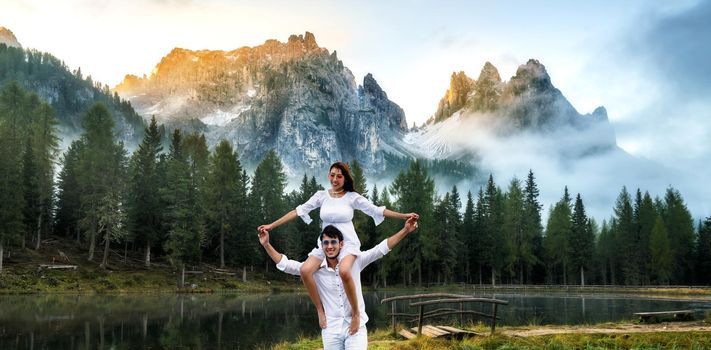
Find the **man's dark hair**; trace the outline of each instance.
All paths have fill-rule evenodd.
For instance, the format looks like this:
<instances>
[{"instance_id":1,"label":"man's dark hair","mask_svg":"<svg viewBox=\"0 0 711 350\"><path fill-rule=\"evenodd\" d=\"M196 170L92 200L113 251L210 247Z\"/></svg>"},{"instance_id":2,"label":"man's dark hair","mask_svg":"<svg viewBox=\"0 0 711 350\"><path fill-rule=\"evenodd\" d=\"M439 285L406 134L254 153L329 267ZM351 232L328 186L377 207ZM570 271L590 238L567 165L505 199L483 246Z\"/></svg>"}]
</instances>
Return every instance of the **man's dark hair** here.
<instances>
[{"instance_id":1,"label":"man's dark hair","mask_svg":"<svg viewBox=\"0 0 711 350\"><path fill-rule=\"evenodd\" d=\"M323 230L321 234L319 240L323 240L324 236L326 236L330 238L336 238L340 241L343 241L343 236L342 232L335 227L331 225L327 225Z\"/></svg>"}]
</instances>

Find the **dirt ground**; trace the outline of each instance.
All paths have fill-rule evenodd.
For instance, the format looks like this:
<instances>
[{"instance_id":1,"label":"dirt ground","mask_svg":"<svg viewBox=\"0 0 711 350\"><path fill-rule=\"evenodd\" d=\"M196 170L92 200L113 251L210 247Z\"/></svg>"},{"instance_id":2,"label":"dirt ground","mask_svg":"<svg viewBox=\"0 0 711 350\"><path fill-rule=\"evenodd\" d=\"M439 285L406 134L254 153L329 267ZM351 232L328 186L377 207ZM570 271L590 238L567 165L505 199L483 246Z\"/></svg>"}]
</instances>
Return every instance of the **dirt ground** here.
<instances>
[{"instance_id":1,"label":"dirt ground","mask_svg":"<svg viewBox=\"0 0 711 350\"><path fill-rule=\"evenodd\" d=\"M527 337L532 336L572 333L584 333L589 334L602 333L606 334L615 333L634 333L657 332L677 332L700 331L711 331L711 324L703 321L694 321L690 322L667 322L655 324L617 324L590 326L544 326L539 328L531 329L527 327L519 329L510 328L496 331L500 333L509 336Z\"/></svg>"}]
</instances>

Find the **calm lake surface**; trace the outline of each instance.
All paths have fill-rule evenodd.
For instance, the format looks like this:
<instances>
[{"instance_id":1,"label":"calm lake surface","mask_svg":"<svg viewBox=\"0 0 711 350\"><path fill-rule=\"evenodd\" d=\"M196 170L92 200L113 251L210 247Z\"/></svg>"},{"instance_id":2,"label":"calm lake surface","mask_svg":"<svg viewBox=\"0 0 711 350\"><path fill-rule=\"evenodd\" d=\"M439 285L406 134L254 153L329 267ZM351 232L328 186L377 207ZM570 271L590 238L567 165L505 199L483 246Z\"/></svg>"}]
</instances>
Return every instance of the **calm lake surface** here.
<instances>
[{"instance_id":1,"label":"calm lake surface","mask_svg":"<svg viewBox=\"0 0 711 350\"><path fill-rule=\"evenodd\" d=\"M0 295L0 349L251 349L296 339L301 335L319 335L315 311L306 294L280 294L241 295L231 294L189 295L110 295L88 296L53 295ZM538 324L570 324L593 323L631 319L633 312L693 309L701 313L711 309L711 299L699 300L686 300L624 295L605 295L473 293L474 295L508 300L511 304L499 308L503 325ZM365 296L367 310L370 317L368 328L389 327L388 306L379 304L380 299L403 293L368 292ZM414 312L401 302L397 309L405 312Z\"/></svg>"}]
</instances>

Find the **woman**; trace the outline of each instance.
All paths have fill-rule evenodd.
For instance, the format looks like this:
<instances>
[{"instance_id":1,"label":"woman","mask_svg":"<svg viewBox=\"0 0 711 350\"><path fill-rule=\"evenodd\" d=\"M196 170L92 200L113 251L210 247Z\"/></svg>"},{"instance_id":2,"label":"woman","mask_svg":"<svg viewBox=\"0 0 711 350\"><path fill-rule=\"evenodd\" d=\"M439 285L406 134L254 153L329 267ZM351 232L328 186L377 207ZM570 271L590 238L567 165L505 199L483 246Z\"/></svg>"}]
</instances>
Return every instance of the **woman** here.
<instances>
[{"instance_id":1,"label":"woman","mask_svg":"<svg viewBox=\"0 0 711 350\"><path fill-rule=\"evenodd\" d=\"M270 224L258 226L258 231L269 231L300 216L307 224L311 223L309 212L320 207L320 217L322 221L322 228L331 224L341 231L344 237L344 245L339 256L339 270L352 312L352 318L349 333L355 335L360 325L358 300L356 296L356 290L351 273L353 262L360 253L360 243L352 222L354 209L358 209L372 217L377 225L381 223L385 217L407 220L411 217L419 218L419 214L413 213L404 214L392 211L383 207L377 207L356 191L348 165L342 162L335 162L329 169L328 178L331 185L331 189L316 192L309 200ZM301 276L311 299L316 307L321 328L326 328L326 320L324 310L312 274L317 271L325 257L321 247L321 242L317 240L317 247L310 252L307 260L301 267Z\"/></svg>"}]
</instances>

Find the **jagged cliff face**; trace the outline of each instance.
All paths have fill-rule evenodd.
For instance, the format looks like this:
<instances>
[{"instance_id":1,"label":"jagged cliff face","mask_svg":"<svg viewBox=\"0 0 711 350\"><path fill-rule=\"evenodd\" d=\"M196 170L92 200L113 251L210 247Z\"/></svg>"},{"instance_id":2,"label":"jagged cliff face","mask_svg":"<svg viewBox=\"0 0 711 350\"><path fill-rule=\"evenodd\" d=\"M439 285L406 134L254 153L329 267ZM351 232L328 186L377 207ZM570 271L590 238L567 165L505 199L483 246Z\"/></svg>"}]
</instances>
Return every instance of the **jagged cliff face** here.
<instances>
[{"instance_id":1,"label":"jagged cliff face","mask_svg":"<svg viewBox=\"0 0 711 350\"><path fill-rule=\"evenodd\" d=\"M544 66L536 60L531 59L525 64L520 66L514 76L507 82L502 82L497 69L487 61L476 80L469 78L462 72L452 75L450 88L440 102L437 110L429 123L430 126L444 121L455 115L463 122L468 118L488 118L497 122L492 126L492 131L500 135L508 135L526 132L554 134L561 129L570 128L572 132L585 132L594 128L596 135L595 140L588 140L587 153L614 148L616 144L614 132L608 120L605 107L598 107L593 113L581 115L552 83Z\"/></svg>"},{"instance_id":2,"label":"jagged cliff face","mask_svg":"<svg viewBox=\"0 0 711 350\"><path fill-rule=\"evenodd\" d=\"M23 47L21 45L15 36L12 31L4 27L0 26L0 44L5 44L8 46L10 46L19 48Z\"/></svg>"},{"instance_id":3,"label":"jagged cliff face","mask_svg":"<svg viewBox=\"0 0 711 350\"><path fill-rule=\"evenodd\" d=\"M606 110L600 106L591 114L580 114L553 84L544 66L533 59L518 68L516 74L507 82L502 81L497 69L487 61L476 80L461 72L452 74L450 87L440 101L437 110L426 126L406 136L405 142L414 154L430 158L467 159L478 159L483 153L492 151L485 142L502 143L536 140L537 145L542 140L551 140L550 151L557 152L560 159L574 159L617 150L614 131L608 120Z\"/></svg>"},{"instance_id":4,"label":"jagged cliff face","mask_svg":"<svg viewBox=\"0 0 711 350\"><path fill-rule=\"evenodd\" d=\"M525 65L521 65L514 76L507 82L502 82L497 69L490 63L486 62L477 80L470 79L462 72L452 75L450 88L442 99L431 122L440 122L458 112L462 115L492 114L506 121L502 124L508 131L525 130L544 131L556 129L565 126L573 126L577 128L584 128L595 123L608 123L605 108L600 107L591 114L580 115L558 89L554 87L544 66L532 58Z\"/></svg>"},{"instance_id":5,"label":"jagged cliff face","mask_svg":"<svg viewBox=\"0 0 711 350\"><path fill-rule=\"evenodd\" d=\"M357 85L352 74L337 57L336 53L318 46L313 35L307 32L305 36L291 36L285 44L272 39L257 47L245 47L231 51L195 51L175 49L161 60L149 77L128 76L115 89L121 96L130 100L139 113L148 119L152 115L169 127L178 127L205 132L209 143L214 144L224 137L236 146L243 160L251 166L259 161L268 150L275 149L292 175L323 171L332 161L356 159L373 172L385 168L384 152L404 154L405 150L398 146L406 127L405 115L401 108L391 101L370 74L365 77L361 86Z\"/></svg>"}]
</instances>

